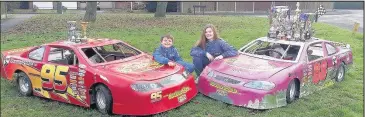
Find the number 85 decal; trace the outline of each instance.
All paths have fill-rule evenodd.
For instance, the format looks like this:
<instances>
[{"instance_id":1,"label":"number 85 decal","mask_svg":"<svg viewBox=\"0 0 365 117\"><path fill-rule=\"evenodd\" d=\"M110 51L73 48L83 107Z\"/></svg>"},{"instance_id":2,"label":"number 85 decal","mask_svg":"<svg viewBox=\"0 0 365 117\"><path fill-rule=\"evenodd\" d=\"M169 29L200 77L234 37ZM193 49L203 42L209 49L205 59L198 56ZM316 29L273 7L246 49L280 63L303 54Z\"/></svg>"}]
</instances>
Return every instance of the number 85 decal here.
<instances>
[{"instance_id":1,"label":"number 85 decal","mask_svg":"<svg viewBox=\"0 0 365 117\"><path fill-rule=\"evenodd\" d=\"M53 90L55 90L55 92L63 93L66 92L67 86L67 81L66 76L69 69L69 67L65 66L58 66L47 64L46 64L42 66L41 74L42 84L42 89L50 91Z\"/></svg>"}]
</instances>

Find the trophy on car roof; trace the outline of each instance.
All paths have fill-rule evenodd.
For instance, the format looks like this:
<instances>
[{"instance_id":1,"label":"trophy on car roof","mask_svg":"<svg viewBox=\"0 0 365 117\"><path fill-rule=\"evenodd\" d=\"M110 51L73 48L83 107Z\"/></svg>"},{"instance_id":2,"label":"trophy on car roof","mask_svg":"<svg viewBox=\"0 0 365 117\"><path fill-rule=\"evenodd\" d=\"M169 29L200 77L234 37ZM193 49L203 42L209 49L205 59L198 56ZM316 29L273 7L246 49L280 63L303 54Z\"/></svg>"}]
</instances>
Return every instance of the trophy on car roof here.
<instances>
[{"instance_id":1,"label":"trophy on car roof","mask_svg":"<svg viewBox=\"0 0 365 117\"><path fill-rule=\"evenodd\" d=\"M313 36L314 32L314 31L311 24L312 22L316 22L318 18L326 13L326 11L322 5L317 9L315 13L301 13L301 11L299 8L299 2L297 2L296 7L295 14L292 18L290 15L291 9L287 6L272 6L272 7L269 11L270 28L267 36L270 38L286 40L299 41L304 41L309 39Z\"/></svg>"},{"instance_id":2,"label":"trophy on car roof","mask_svg":"<svg viewBox=\"0 0 365 117\"><path fill-rule=\"evenodd\" d=\"M83 34L81 34L81 31L78 31L77 27L76 29L76 21L70 21L66 22L68 23L68 41L77 43L82 42L82 41L87 39L86 35L86 31L88 22L81 22L81 26L82 28ZM82 37L80 36L82 35Z\"/></svg>"}]
</instances>

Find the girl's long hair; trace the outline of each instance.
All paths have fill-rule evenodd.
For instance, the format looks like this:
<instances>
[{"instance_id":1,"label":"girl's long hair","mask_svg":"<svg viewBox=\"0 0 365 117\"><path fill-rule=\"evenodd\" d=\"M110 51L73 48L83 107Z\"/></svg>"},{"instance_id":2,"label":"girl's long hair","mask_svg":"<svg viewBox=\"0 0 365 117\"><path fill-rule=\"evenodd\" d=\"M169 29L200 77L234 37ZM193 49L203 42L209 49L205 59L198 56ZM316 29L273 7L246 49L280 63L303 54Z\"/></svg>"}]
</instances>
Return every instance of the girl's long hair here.
<instances>
[{"instance_id":1,"label":"girl's long hair","mask_svg":"<svg viewBox=\"0 0 365 117\"><path fill-rule=\"evenodd\" d=\"M203 49L204 50L205 50L205 46L207 41L207 39L205 35L206 31L207 28L211 28L213 32L213 37L214 41L216 39L218 39L218 34L214 25L210 24L207 24L204 28L202 32L200 40L197 41L195 45L197 47L199 47Z\"/></svg>"}]
</instances>

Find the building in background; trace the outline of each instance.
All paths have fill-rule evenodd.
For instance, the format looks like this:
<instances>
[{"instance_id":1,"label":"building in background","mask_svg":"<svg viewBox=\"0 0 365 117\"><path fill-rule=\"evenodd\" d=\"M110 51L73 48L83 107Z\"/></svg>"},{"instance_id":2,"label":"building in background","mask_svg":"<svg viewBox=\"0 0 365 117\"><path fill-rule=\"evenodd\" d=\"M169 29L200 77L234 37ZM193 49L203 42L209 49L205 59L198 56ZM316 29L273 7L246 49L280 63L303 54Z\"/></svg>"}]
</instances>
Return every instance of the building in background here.
<instances>
[{"instance_id":1,"label":"building in background","mask_svg":"<svg viewBox=\"0 0 365 117\"><path fill-rule=\"evenodd\" d=\"M271 5L282 5L289 6L292 10L296 9L296 2L264 2L260 1L256 2L241 1L237 2L214 2L216 1L208 2L183 2L176 1L168 3L169 12L173 12L188 13L194 10L194 6L198 5L201 6L205 6L205 12L209 13L210 12L227 12L246 13L267 12ZM363 9L363 2L300 2L300 7L303 11L316 9L320 5L324 5L325 9L329 11L336 9ZM152 9L150 8L145 8L146 4L150 4L154 2L98 2L98 7L103 10L104 9L112 9L131 10ZM56 9L56 2L6 2L8 7L10 6L15 9L32 9L34 4L40 9ZM85 9L86 5L86 2L62 2L63 7L64 5L68 9ZM203 9L197 7L195 12L202 12Z\"/></svg>"},{"instance_id":2,"label":"building in background","mask_svg":"<svg viewBox=\"0 0 365 117\"><path fill-rule=\"evenodd\" d=\"M205 12L235 12L240 13L240 12L244 13L267 12L270 7L270 6L275 5L288 6L292 9L296 9L296 4L297 2L250 2L243 2L239 1L241 2L182 2L180 5L180 12L185 13L187 13L193 10L195 5L196 6L205 6ZM334 2L300 2L300 8L305 11L306 10L318 9L319 5L323 5L327 10L332 10L334 5ZM204 9L196 7L196 12L200 12Z\"/></svg>"}]
</instances>

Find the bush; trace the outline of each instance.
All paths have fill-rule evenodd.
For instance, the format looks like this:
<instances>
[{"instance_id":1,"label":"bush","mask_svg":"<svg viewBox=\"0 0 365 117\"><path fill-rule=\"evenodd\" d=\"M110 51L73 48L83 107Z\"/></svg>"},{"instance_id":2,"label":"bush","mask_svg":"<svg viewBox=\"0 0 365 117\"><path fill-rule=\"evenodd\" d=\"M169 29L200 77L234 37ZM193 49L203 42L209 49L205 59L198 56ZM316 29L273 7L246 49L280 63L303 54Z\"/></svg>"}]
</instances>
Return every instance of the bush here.
<instances>
[{"instance_id":1,"label":"bush","mask_svg":"<svg viewBox=\"0 0 365 117\"><path fill-rule=\"evenodd\" d=\"M143 10L147 7L146 6L145 2L133 2L133 10Z\"/></svg>"},{"instance_id":2,"label":"bush","mask_svg":"<svg viewBox=\"0 0 365 117\"><path fill-rule=\"evenodd\" d=\"M35 5L33 5L32 11L35 12L37 12L39 8Z\"/></svg>"}]
</instances>

